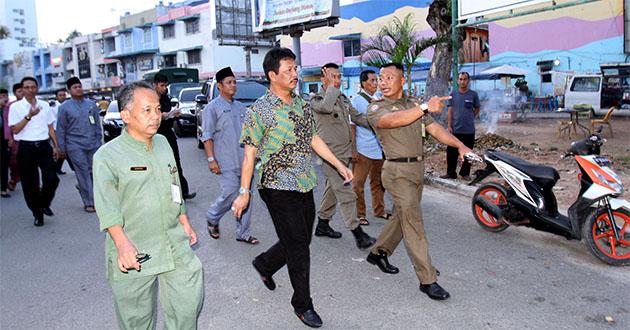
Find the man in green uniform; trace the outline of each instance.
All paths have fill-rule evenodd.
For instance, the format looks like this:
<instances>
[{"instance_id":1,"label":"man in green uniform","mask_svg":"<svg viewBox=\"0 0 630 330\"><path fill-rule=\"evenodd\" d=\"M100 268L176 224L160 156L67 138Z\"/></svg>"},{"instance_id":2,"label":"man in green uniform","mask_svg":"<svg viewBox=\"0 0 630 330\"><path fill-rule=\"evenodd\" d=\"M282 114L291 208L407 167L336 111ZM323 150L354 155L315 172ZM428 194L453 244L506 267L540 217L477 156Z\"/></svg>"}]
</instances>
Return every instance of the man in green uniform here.
<instances>
[{"instance_id":1,"label":"man in green uniform","mask_svg":"<svg viewBox=\"0 0 630 330\"><path fill-rule=\"evenodd\" d=\"M380 88L385 99L372 103L368 108L368 119L375 131L382 145L386 160L382 170L382 182L385 189L391 193L394 205L392 218L384 227L367 258L368 263L377 265L384 273L398 274L399 269L389 264L387 257L392 254L402 238L420 283L420 290L428 295L431 299L444 300L451 295L437 283L436 269L432 265L422 219L420 204L423 186L424 169L423 160L423 137L425 130L440 142L457 148L461 157L471 151L439 124L434 122L428 112L440 112L443 106L443 101L451 97L434 97L426 104L420 104L419 100L407 97L403 94L404 78L402 65L397 64L389 64L382 67L380 74Z\"/></svg>"},{"instance_id":2,"label":"man in green uniform","mask_svg":"<svg viewBox=\"0 0 630 330\"><path fill-rule=\"evenodd\" d=\"M175 160L166 138L156 134L161 120L159 97L151 86L144 82L135 82L122 87L118 99L122 119L126 125L121 135L100 148L94 156L94 187L95 205L100 222L100 229L107 231L106 248L107 277L113 290L118 324L121 329L152 329L156 314L157 285L159 280L161 304L164 312L166 329L196 329L198 316L203 298L203 273L200 261L189 247L197 242L197 236L189 222L181 193Z\"/></svg>"}]
</instances>

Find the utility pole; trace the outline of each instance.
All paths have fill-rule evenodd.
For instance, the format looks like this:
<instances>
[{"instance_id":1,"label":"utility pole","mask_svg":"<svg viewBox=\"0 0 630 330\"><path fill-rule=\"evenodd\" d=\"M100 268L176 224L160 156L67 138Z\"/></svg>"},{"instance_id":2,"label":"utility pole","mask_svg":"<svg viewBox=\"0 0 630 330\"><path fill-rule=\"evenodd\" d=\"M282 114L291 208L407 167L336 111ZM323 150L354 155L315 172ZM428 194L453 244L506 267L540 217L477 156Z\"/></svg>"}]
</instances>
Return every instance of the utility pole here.
<instances>
[{"instance_id":1,"label":"utility pole","mask_svg":"<svg viewBox=\"0 0 630 330\"><path fill-rule=\"evenodd\" d=\"M457 29L458 21L458 0L451 0L451 17L452 21L451 28L452 55L452 90L455 91L458 89L457 79L458 81L458 52L459 48L458 41L458 33Z\"/></svg>"}]
</instances>

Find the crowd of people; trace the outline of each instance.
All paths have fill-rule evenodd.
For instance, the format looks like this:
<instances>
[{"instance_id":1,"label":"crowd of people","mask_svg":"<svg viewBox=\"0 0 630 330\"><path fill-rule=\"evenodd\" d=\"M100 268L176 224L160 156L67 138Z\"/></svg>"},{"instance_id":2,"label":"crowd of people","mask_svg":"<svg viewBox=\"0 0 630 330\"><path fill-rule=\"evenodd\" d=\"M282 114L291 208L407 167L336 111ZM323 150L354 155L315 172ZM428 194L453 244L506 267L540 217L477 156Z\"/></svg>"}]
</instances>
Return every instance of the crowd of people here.
<instances>
[{"instance_id":1,"label":"crowd of people","mask_svg":"<svg viewBox=\"0 0 630 330\"><path fill-rule=\"evenodd\" d=\"M330 225L339 204L345 227L353 234L357 248L370 249L366 260L386 273L395 274L400 271L387 260L403 240L420 283L419 290L432 299L445 300L451 295L437 283L438 272L432 264L423 224L420 204L423 186L423 139L427 133L450 147L448 156L462 159L473 145L463 143L450 132L462 127L460 114L451 115L454 106L478 111L478 103L469 105L466 96L433 97L426 102L403 94L405 79L402 65L391 63L383 66L378 76L372 69L360 74L360 91L350 99L340 91L341 75L338 64L328 63L321 68L322 89L307 101L294 92L299 81L294 52L286 48L273 48L266 55L262 66L271 87L248 109L234 98L238 88L236 77L229 66L215 73L219 96L207 104L202 113L203 143L209 169L220 185L220 194L206 212L207 230L211 238L220 239L219 220L231 211L236 221L236 240L253 245L261 243L250 231L253 198L251 190L255 188L270 214L279 241L253 259L252 265L266 288L273 291L276 287L273 275L286 265L293 290L291 304L296 315L306 325L319 328L323 322L315 310L310 291L310 242L313 235L335 239L343 236ZM188 218L185 200L196 197L183 174L176 137L172 130L171 105L167 94L168 78L158 74L152 83L134 82L123 86L117 96L121 117L125 124L120 136L103 145L98 104L85 98L80 80L74 76L67 81L67 90L57 91L54 107L36 98L38 88L37 79L26 77L12 89L18 99L9 105L6 90L0 90L0 107L3 111L2 166L2 197L7 197L17 182L21 182L26 203L33 215L35 226L43 226L45 216L54 216L51 207L65 158L75 171L78 190L86 212L97 212L101 230L106 232L107 278L113 290L118 324L121 329L153 328L157 293L159 289L167 328L194 329L204 296L202 265L190 247L197 243L198 237ZM369 176L373 215L388 220L379 236L373 239L360 226L369 225L363 188ZM312 159L313 152L320 157L325 183L320 205L316 208L313 193L318 180ZM452 102L447 129L434 121L428 113L441 112L447 100ZM393 202L391 213L385 211L384 192L391 194Z\"/></svg>"}]
</instances>

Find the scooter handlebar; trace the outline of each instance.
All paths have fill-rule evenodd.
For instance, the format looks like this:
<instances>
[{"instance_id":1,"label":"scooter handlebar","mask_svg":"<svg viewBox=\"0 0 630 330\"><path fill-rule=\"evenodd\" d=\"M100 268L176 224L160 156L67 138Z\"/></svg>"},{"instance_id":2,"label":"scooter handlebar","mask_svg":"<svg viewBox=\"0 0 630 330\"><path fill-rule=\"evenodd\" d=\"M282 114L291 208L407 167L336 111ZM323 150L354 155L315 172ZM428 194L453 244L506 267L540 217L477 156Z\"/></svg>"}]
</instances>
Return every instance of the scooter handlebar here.
<instances>
[{"instance_id":1,"label":"scooter handlebar","mask_svg":"<svg viewBox=\"0 0 630 330\"><path fill-rule=\"evenodd\" d=\"M466 153L464 156L465 159L471 162L478 162L482 163L484 162L483 158L476 154L472 152L468 152L470 153Z\"/></svg>"}]
</instances>

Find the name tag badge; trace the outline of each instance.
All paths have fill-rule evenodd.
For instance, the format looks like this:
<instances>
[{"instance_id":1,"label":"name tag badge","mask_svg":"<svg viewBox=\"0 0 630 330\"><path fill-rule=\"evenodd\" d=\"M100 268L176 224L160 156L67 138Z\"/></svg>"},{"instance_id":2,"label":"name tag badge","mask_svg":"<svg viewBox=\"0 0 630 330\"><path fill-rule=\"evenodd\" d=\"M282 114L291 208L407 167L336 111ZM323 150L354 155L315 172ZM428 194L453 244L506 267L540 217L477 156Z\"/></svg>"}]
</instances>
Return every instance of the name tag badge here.
<instances>
[{"instance_id":1,"label":"name tag badge","mask_svg":"<svg viewBox=\"0 0 630 330\"><path fill-rule=\"evenodd\" d=\"M171 184L171 188L172 200L173 202L181 205L182 203L181 192L179 186L175 184Z\"/></svg>"},{"instance_id":2,"label":"name tag badge","mask_svg":"<svg viewBox=\"0 0 630 330\"><path fill-rule=\"evenodd\" d=\"M89 116L89 121L91 125L95 125L96 123L95 117L91 114Z\"/></svg>"},{"instance_id":3,"label":"name tag badge","mask_svg":"<svg viewBox=\"0 0 630 330\"><path fill-rule=\"evenodd\" d=\"M134 167L130 167L130 171L146 171L147 169L147 167L143 166L132 166Z\"/></svg>"},{"instance_id":4,"label":"name tag badge","mask_svg":"<svg viewBox=\"0 0 630 330\"><path fill-rule=\"evenodd\" d=\"M421 130L422 138L426 138L426 130L425 125L423 122L421 125Z\"/></svg>"}]
</instances>

